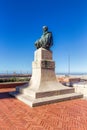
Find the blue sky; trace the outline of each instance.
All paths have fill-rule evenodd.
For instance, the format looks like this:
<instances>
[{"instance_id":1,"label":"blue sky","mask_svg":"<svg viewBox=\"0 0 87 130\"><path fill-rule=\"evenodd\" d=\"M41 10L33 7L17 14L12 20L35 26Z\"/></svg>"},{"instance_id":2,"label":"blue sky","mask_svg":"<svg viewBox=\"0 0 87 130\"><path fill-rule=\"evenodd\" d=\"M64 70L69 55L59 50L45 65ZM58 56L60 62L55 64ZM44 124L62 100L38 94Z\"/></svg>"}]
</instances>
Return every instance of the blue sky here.
<instances>
[{"instance_id":1,"label":"blue sky","mask_svg":"<svg viewBox=\"0 0 87 130\"><path fill-rule=\"evenodd\" d=\"M54 41L54 45L51 49L53 52L53 58L56 63L56 72L68 72L68 56L70 56L70 66L71 72L87 72L87 1L85 0L0 0L0 72L4 72L8 71L9 72L13 71L20 72L32 72L32 62L34 58L34 54L35 48L34 43L42 34L42 27L43 25L47 25L49 27L49 31L53 32Z\"/></svg>"}]
</instances>

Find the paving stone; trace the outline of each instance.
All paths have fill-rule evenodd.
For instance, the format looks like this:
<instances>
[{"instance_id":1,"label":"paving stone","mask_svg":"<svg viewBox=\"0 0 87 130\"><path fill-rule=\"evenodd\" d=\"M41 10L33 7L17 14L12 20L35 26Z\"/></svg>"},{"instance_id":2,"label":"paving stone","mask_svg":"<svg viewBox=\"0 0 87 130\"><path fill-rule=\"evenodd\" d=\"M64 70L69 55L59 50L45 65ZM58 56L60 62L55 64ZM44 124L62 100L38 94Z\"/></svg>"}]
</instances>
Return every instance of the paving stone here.
<instances>
[{"instance_id":1,"label":"paving stone","mask_svg":"<svg viewBox=\"0 0 87 130\"><path fill-rule=\"evenodd\" d=\"M8 89L0 89L0 126L0 130L87 130L87 100L82 99L78 99L67 101L56 103L48 105L39 106L39 107L32 108L22 102L21 101L11 97L9 94L10 91L13 91L12 87Z\"/></svg>"}]
</instances>

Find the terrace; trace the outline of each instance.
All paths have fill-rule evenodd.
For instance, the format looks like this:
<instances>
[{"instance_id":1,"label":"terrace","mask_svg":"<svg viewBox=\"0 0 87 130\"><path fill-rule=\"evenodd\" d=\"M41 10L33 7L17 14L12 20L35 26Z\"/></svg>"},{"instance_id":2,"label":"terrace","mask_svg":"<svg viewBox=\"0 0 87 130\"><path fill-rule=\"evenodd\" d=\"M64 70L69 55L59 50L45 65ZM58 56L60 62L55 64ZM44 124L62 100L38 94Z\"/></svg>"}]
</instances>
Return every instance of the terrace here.
<instances>
[{"instance_id":1,"label":"terrace","mask_svg":"<svg viewBox=\"0 0 87 130\"><path fill-rule=\"evenodd\" d=\"M82 99L78 99L67 101L56 103L48 105L44 105L39 107L32 108L20 101L15 98L10 96L9 93L11 91L15 90L15 87L9 87L9 85L6 89L6 87L0 88L0 126L0 130L86 130L87 128L87 100Z\"/></svg>"}]
</instances>

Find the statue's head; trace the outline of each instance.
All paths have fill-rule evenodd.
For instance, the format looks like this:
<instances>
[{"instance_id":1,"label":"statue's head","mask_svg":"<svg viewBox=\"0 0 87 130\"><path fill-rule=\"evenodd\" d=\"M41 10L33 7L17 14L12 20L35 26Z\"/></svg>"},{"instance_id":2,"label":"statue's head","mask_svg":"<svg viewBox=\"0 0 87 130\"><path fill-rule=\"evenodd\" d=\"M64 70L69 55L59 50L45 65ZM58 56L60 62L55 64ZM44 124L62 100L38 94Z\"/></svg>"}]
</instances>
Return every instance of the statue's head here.
<instances>
[{"instance_id":1,"label":"statue's head","mask_svg":"<svg viewBox=\"0 0 87 130\"><path fill-rule=\"evenodd\" d=\"M48 27L47 26L43 26L43 30L45 33L48 29Z\"/></svg>"}]
</instances>

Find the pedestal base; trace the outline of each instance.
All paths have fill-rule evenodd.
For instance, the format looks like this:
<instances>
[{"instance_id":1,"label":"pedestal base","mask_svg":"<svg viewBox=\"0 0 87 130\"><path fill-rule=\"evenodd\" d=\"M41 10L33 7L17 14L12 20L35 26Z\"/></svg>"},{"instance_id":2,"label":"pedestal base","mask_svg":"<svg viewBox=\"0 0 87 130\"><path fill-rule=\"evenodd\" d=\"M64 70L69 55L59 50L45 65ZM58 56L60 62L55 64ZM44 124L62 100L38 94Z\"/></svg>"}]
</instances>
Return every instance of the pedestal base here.
<instances>
[{"instance_id":1,"label":"pedestal base","mask_svg":"<svg viewBox=\"0 0 87 130\"><path fill-rule=\"evenodd\" d=\"M15 92L10 92L11 95L14 96L25 103L32 107L38 106L41 105L53 103L66 100L78 98L81 98L82 96L81 94L77 94L74 92L74 88L66 87L61 84L57 82L55 72L55 63L52 59L52 52L42 48L39 48L35 53L34 62L32 64L32 77L29 83L29 85L26 85L19 88L20 87L17 87Z\"/></svg>"},{"instance_id":2,"label":"pedestal base","mask_svg":"<svg viewBox=\"0 0 87 130\"><path fill-rule=\"evenodd\" d=\"M48 91L38 92L38 91L36 92L30 89L22 93L19 93L19 91L11 92L10 91L10 95L14 96L18 99L22 101L26 104L30 106L30 107L34 107L48 104L55 103L62 101L74 99L81 98L84 96L81 94L79 94L74 92L74 88L64 87L62 88L58 88L57 90L53 90L52 92L52 90Z\"/></svg>"}]
</instances>

